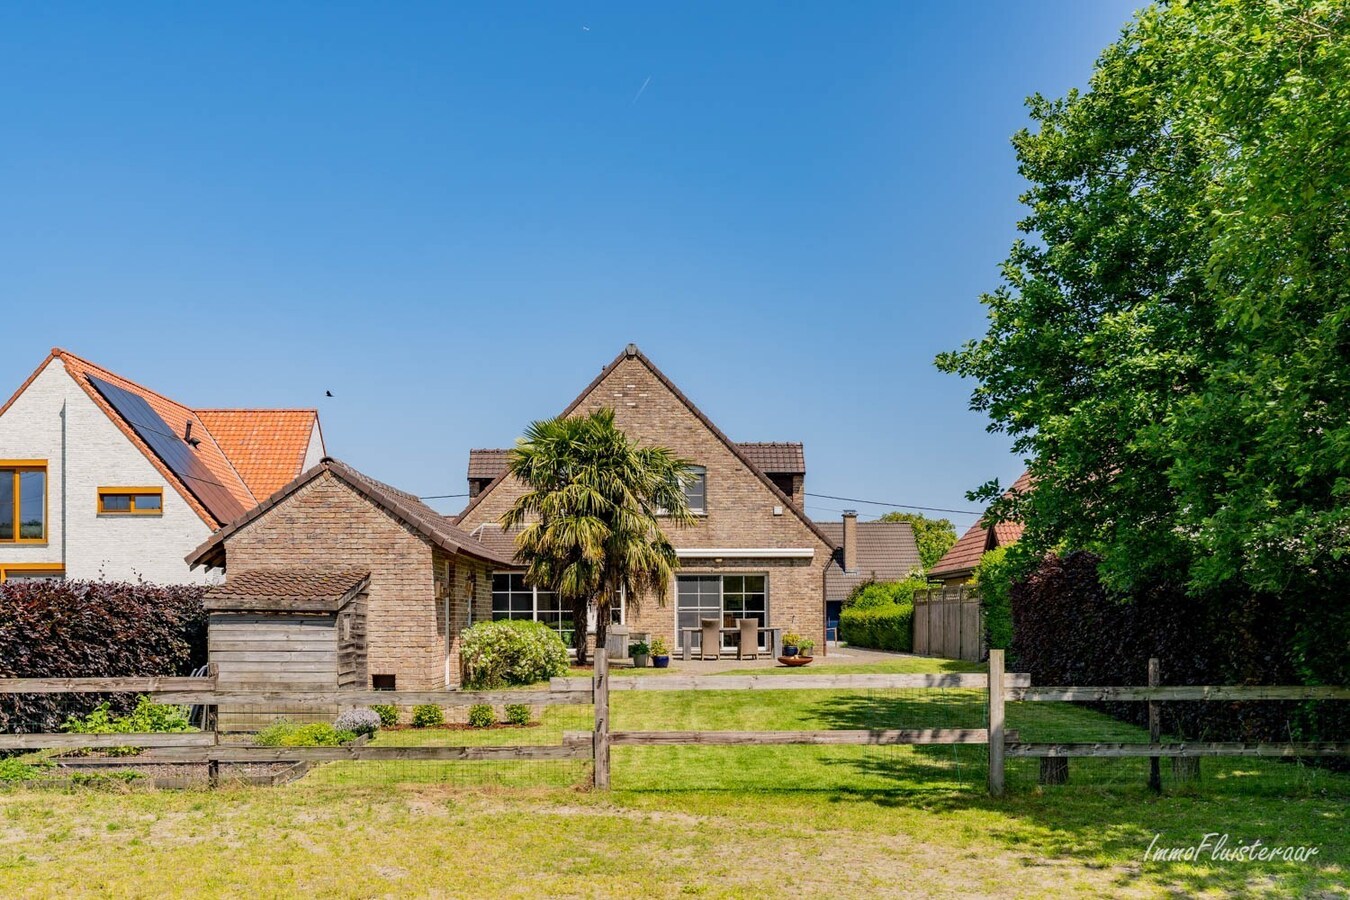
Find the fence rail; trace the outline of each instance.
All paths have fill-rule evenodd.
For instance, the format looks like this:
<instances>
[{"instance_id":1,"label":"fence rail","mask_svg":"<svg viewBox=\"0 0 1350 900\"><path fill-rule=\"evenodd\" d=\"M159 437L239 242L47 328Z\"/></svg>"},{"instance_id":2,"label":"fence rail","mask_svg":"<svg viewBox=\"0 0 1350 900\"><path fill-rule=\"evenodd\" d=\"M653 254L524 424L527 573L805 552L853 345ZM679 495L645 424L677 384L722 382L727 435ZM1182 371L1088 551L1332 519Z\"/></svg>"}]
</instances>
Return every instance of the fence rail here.
<instances>
[{"instance_id":1,"label":"fence rail","mask_svg":"<svg viewBox=\"0 0 1350 900\"><path fill-rule=\"evenodd\" d=\"M987 673L828 675L667 675L611 677L608 657L598 655L592 678L554 678L547 689L479 691L247 691L221 686L215 677L49 678L0 678L0 695L119 693L152 695L158 702L202 705L206 711L204 732L99 735L60 733L0 734L0 751L132 747L143 749L134 762L204 762L211 767L213 782L220 763L314 762L372 760L591 760L595 787L603 789L610 785L610 750L612 746L877 745L988 745L988 791L1003 794L1005 758L1039 758L1056 781L1066 779L1070 757L1152 759L1150 785L1160 790L1157 761L1162 758L1193 760L1204 756L1293 758L1350 755L1350 742L1162 742L1158 714L1161 702L1306 701L1350 701L1350 686L1161 685L1157 660L1149 660L1147 686L1032 686L1029 674L1004 672L1004 651L991 649ZM889 689L983 691L987 704L987 727L805 731L611 731L610 696L611 691L855 691ZM560 743L489 746L372 746L362 743L339 747L266 747L222 741L217 718L222 705L264 706L270 703L336 707L369 704L467 706L478 704L594 704L593 730L563 732ZM1042 703L1136 701L1150 704L1148 742L1024 742L1018 732L1006 729L1006 702Z\"/></svg>"}]
</instances>

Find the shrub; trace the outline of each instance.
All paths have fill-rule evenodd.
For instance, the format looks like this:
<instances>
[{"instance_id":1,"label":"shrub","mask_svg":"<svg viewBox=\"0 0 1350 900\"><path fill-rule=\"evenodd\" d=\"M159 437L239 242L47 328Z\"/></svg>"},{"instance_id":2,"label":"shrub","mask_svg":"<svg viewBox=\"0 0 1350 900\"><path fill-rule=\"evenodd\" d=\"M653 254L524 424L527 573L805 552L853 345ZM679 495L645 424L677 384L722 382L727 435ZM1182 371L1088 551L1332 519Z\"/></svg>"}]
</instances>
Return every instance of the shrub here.
<instances>
[{"instance_id":1,"label":"shrub","mask_svg":"<svg viewBox=\"0 0 1350 900\"><path fill-rule=\"evenodd\" d=\"M335 730L344 731L351 731L358 735L373 735L378 730L382 723L382 717L372 709L362 708L357 708L344 711L338 716L334 723Z\"/></svg>"},{"instance_id":2,"label":"shrub","mask_svg":"<svg viewBox=\"0 0 1350 900\"><path fill-rule=\"evenodd\" d=\"M894 605L903 605L912 603L914 592L930 587L924 578L915 577L900 581L880 582L873 580L861 583L854 588L844 602L844 608L876 608Z\"/></svg>"},{"instance_id":3,"label":"shrub","mask_svg":"<svg viewBox=\"0 0 1350 900\"><path fill-rule=\"evenodd\" d=\"M257 733L253 741L257 746L278 747L331 747L349 743L357 738L357 734L351 731L338 729L327 723L316 723L301 725L283 719Z\"/></svg>"},{"instance_id":4,"label":"shrub","mask_svg":"<svg viewBox=\"0 0 1350 900\"><path fill-rule=\"evenodd\" d=\"M422 728L439 726L444 723L444 713L438 705L432 704L414 705L412 712L412 725L417 728Z\"/></svg>"},{"instance_id":5,"label":"shrub","mask_svg":"<svg viewBox=\"0 0 1350 900\"><path fill-rule=\"evenodd\" d=\"M370 707L378 716L382 727L392 727L397 725L399 720L399 712L397 706L390 704L377 704Z\"/></svg>"},{"instance_id":6,"label":"shrub","mask_svg":"<svg viewBox=\"0 0 1350 900\"><path fill-rule=\"evenodd\" d=\"M913 611L912 603L894 604L872 607L849 607L842 610L840 620L840 639L852 646L907 652L912 649Z\"/></svg>"},{"instance_id":7,"label":"shrub","mask_svg":"<svg viewBox=\"0 0 1350 900\"><path fill-rule=\"evenodd\" d=\"M506 722L515 725L526 725L530 723L532 719L531 708L525 704L508 704L504 709Z\"/></svg>"},{"instance_id":8,"label":"shrub","mask_svg":"<svg viewBox=\"0 0 1350 900\"><path fill-rule=\"evenodd\" d=\"M162 587L146 584L64 581L33 581L0 583L0 677L105 677L186 675L206 661L206 617L202 606L203 586ZM95 694L77 695L9 694L0 708L0 732L54 732L68 716L87 713L109 698ZM109 701L113 714L129 712L135 700L132 695L119 695Z\"/></svg>"},{"instance_id":9,"label":"shrub","mask_svg":"<svg viewBox=\"0 0 1350 900\"><path fill-rule=\"evenodd\" d=\"M105 701L83 716L70 716L61 724L61 730L68 733L83 734L174 733L196 731L190 724L186 707L153 703L148 696L141 695L131 713L124 715L117 715L111 712L111 701ZM135 755L141 751L137 747L111 747L105 752L113 756Z\"/></svg>"},{"instance_id":10,"label":"shrub","mask_svg":"<svg viewBox=\"0 0 1350 900\"><path fill-rule=\"evenodd\" d=\"M657 636L652 639L650 647L652 656L668 656L670 652L669 645L664 637Z\"/></svg>"},{"instance_id":11,"label":"shrub","mask_svg":"<svg viewBox=\"0 0 1350 900\"><path fill-rule=\"evenodd\" d=\"M1254 592L1243 586L1191 594L1179 585L1158 585L1124 598L1107 591L1098 576L1099 557L1085 551L1045 558L1028 578L1013 583L1010 594L1013 617L1012 666L1031 674L1033 684L1084 685L1144 685L1149 657L1159 658L1162 684L1344 684L1350 657L1350 612L1329 615L1322 609L1316 622L1326 641L1325 670L1309 670L1314 661L1297 636L1312 611L1298 604L1309 601L1294 592L1274 594ZM1162 703L1162 728L1186 738L1225 741L1342 740L1350 727L1350 713L1345 704L1270 702L1216 703ZM1122 702L1098 707L1121 719L1145 723L1147 704ZM1330 669L1333 660L1344 669Z\"/></svg>"},{"instance_id":12,"label":"shrub","mask_svg":"<svg viewBox=\"0 0 1350 900\"><path fill-rule=\"evenodd\" d=\"M476 704L471 706L468 715L468 723L471 727L478 728L484 728L492 726L496 721L495 713L492 706L487 704Z\"/></svg>"},{"instance_id":13,"label":"shrub","mask_svg":"<svg viewBox=\"0 0 1350 900\"><path fill-rule=\"evenodd\" d=\"M13 783L36 779L52 766L51 762L44 760L26 763L14 758L0 759L0 783Z\"/></svg>"},{"instance_id":14,"label":"shrub","mask_svg":"<svg viewBox=\"0 0 1350 900\"><path fill-rule=\"evenodd\" d=\"M479 623L465 630L462 636L462 654L467 686L471 688L490 689L513 685L528 685L566 674L568 667L567 650L557 632L543 623L526 620L500 620Z\"/></svg>"},{"instance_id":15,"label":"shrub","mask_svg":"<svg viewBox=\"0 0 1350 900\"><path fill-rule=\"evenodd\" d=\"M1002 546L984 553L974 571L973 587L977 588L985 624L985 639L987 648L1006 649L1011 646L1012 634L1012 619L1010 601L1010 593L1013 577L1012 565L1007 557L1008 547Z\"/></svg>"}]
</instances>

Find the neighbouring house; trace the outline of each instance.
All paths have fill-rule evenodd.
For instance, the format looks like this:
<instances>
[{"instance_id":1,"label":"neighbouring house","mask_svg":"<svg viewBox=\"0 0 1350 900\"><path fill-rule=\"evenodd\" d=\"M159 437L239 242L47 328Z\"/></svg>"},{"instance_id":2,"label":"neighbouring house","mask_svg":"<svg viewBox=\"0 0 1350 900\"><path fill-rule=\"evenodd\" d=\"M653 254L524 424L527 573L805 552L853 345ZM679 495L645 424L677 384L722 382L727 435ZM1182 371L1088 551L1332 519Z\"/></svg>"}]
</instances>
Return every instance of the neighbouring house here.
<instances>
[{"instance_id":1,"label":"neighbouring house","mask_svg":"<svg viewBox=\"0 0 1350 900\"><path fill-rule=\"evenodd\" d=\"M845 510L841 521L817 521L817 525L840 546L840 550L825 571L826 628L829 639L837 639L840 615L845 600L857 586L871 581L884 582L904 580L923 570L913 526L907 522L859 522L855 511Z\"/></svg>"},{"instance_id":2,"label":"neighbouring house","mask_svg":"<svg viewBox=\"0 0 1350 900\"><path fill-rule=\"evenodd\" d=\"M63 349L55 349L0 409L0 580L47 578L139 580L163 584L218 581L218 573L190 571L183 554L323 458L326 452L316 409L217 409L188 407Z\"/></svg>"},{"instance_id":3,"label":"neighbouring house","mask_svg":"<svg viewBox=\"0 0 1350 900\"><path fill-rule=\"evenodd\" d=\"M210 536L186 557L187 565L224 569L225 581L208 592L210 658L230 685L297 687L301 682L318 691L358 686L376 690L424 690L460 686L460 633L472 623L492 614L492 572L511 566L511 558L477 540L413 496L365 475L339 461L328 457ZM309 634L315 658L272 655L276 640L290 640L298 633Z\"/></svg>"},{"instance_id":4,"label":"neighbouring house","mask_svg":"<svg viewBox=\"0 0 1350 900\"><path fill-rule=\"evenodd\" d=\"M797 631L824 646L828 568L841 558L842 524L833 533L807 517L802 506L806 470L801 443L740 443L732 441L635 346L630 344L562 411L562 415L613 408L618 426L640 442L667 447L697 465L698 480L687 490L687 501L698 517L695 525L667 531L681 562L664 608L646 597L640 606L623 597L613 608L614 620L633 631L659 635L678 648L681 628L698 627L700 618L719 618L727 628L740 618L756 618L765 626ZM470 501L456 523L510 559L515 553L514 534L502 532L499 519L523 492L524 486L506 471L507 450L473 450L470 455L468 473ZM517 563L493 568L490 615L495 618L533 618L570 633L570 613L551 592L525 582L524 567Z\"/></svg>"},{"instance_id":5,"label":"neighbouring house","mask_svg":"<svg viewBox=\"0 0 1350 900\"><path fill-rule=\"evenodd\" d=\"M1001 546L1008 546L1016 542L1022 535L1025 526L1019 522L999 522L988 528L983 519L970 528L927 573L928 579L948 587L969 583L984 553ZM1027 491L1031 486L1030 474L1024 472L1009 489L1004 496Z\"/></svg>"}]
</instances>

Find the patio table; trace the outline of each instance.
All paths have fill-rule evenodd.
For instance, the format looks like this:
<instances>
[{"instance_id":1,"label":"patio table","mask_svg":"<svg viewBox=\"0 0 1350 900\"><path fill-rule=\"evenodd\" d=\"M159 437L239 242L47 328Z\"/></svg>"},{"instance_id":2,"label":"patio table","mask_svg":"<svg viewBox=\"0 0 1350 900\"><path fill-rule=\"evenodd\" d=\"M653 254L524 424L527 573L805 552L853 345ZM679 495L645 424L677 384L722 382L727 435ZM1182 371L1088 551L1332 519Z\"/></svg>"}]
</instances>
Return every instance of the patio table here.
<instances>
[{"instance_id":1,"label":"patio table","mask_svg":"<svg viewBox=\"0 0 1350 900\"><path fill-rule=\"evenodd\" d=\"M782 654L782 638L783 628L779 627L762 626L757 629L761 637L761 645L769 648L773 658L779 658ZM693 636L701 632L701 627L683 627L679 629L683 661L687 661L691 659ZM739 635L739 628L723 627L718 630L723 635Z\"/></svg>"}]
</instances>

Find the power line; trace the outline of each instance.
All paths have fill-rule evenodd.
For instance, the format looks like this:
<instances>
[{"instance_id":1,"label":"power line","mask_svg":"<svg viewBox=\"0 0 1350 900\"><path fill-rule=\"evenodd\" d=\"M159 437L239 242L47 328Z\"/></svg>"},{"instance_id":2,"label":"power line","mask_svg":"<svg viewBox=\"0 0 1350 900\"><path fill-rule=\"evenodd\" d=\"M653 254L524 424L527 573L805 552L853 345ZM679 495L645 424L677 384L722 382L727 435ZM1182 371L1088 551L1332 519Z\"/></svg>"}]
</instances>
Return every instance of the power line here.
<instances>
[{"instance_id":1,"label":"power line","mask_svg":"<svg viewBox=\"0 0 1350 900\"><path fill-rule=\"evenodd\" d=\"M858 503L896 508L949 513L965 515L982 515L982 513L975 511L928 507L909 504L899 504L886 502L804 492L808 496L845 502Z\"/></svg>"},{"instance_id":2,"label":"power line","mask_svg":"<svg viewBox=\"0 0 1350 900\"><path fill-rule=\"evenodd\" d=\"M459 494L433 495L420 496L418 499L422 500L437 499L461 498L470 496L466 493L461 493Z\"/></svg>"}]
</instances>

